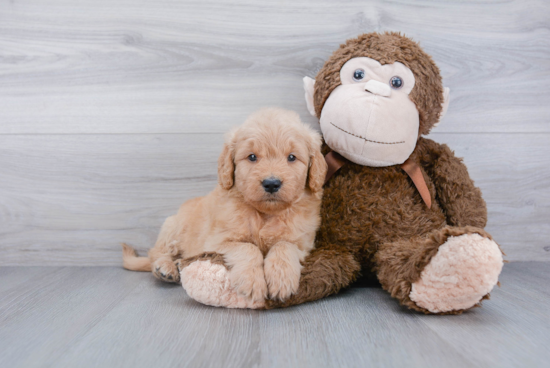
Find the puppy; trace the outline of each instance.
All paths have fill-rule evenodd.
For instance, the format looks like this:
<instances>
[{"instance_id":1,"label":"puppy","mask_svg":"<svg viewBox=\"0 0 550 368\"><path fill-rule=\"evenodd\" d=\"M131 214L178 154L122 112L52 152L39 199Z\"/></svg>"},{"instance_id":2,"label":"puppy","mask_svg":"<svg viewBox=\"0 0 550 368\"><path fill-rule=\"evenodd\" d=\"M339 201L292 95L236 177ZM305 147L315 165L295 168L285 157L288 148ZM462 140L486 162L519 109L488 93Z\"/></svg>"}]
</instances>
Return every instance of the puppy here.
<instances>
[{"instance_id":1,"label":"puppy","mask_svg":"<svg viewBox=\"0 0 550 368\"><path fill-rule=\"evenodd\" d=\"M187 201L180 208L177 214L166 219L162 227L157 241L146 257L138 257L132 248L123 243L123 264L125 268L138 271L152 271L157 278L169 282L179 282L179 271L174 261L195 256L205 252L216 252L222 254L229 271L230 282L237 291L257 302L268 298L284 300L297 291L302 267L301 263L314 246L314 237L320 223L320 209L323 182L328 168L320 151L321 139L319 134L301 122L297 113L275 108L267 108L251 115L244 124L228 133L218 164L218 185L210 194Z\"/></svg>"}]
</instances>

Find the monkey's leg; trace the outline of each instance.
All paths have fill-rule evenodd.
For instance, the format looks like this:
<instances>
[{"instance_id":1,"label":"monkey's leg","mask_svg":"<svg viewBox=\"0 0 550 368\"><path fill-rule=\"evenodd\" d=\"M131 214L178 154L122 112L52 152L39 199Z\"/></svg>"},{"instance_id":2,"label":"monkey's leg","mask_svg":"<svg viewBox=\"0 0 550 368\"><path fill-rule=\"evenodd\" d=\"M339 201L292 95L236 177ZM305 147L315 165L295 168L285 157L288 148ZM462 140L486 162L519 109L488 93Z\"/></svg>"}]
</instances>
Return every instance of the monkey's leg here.
<instances>
[{"instance_id":1,"label":"monkey's leg","mask_svg":"<svg viewBox=\"0 0 550 368\"><path fill-rule=\"evenodd\" d=\"M348 286L358 277L361 267L355 256L351 252L341 248L333 248L329 249L323 248L318 248L313 250L309 256L305 259L302 269L298 291L287 299L283 301L275 300L266 300L266 309L285 307L301 304L307 302L314 301L335 293Z\"/></svg>"},{"instance_id":2,"label":"monkey's leg","mask_svg":"<svg viewBox=\"0 0 550 368\"><path fill-rule=\"evenodd\" d=\"M502 253L499 247L483 229L472 227L452 227L448 226L430 233L424 237L383 244L379 247L375 258L377 275L382 286L386 290L402 304L412 309L426 313L447 314L458 314L479 304L484 299L488 299L489 293L496 284L503 264Z\"/></svg>"}]
</instances>

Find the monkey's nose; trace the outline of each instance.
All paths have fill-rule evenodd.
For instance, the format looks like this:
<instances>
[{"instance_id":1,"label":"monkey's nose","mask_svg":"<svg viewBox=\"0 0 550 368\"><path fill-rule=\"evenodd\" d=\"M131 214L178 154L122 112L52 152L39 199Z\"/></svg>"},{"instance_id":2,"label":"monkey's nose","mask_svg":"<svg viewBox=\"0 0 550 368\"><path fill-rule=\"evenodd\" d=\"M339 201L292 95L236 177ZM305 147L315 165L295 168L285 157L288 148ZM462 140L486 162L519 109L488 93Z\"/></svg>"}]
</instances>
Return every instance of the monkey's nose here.
<instances>
[{"instance_id":1,"label":"monkey's nose","mask_svg":"<svg viewBox=\"0 0 550 368\"><path fill-rule=\"evenodd\" d=\"M388 84L380 82L376 80L370 80L366 83L365 88L365 90L370 92L376 95L379 95L385 97L389 97L391 94L391 88Z\"/></svg>"},{"instance_id":2,"label":"monkey's nose","mask_svg":"<svg viewBox=\"0 0 550 368\"><path fill-rule=\"evenodd\" d=\"M282 184L281 180L280 180L273 177L269 177L271 178L264 179L262 182L262 186L263 186L265 191L270 193L274 193L278 191L280 188Z\"/></svg>"}]
</instances>

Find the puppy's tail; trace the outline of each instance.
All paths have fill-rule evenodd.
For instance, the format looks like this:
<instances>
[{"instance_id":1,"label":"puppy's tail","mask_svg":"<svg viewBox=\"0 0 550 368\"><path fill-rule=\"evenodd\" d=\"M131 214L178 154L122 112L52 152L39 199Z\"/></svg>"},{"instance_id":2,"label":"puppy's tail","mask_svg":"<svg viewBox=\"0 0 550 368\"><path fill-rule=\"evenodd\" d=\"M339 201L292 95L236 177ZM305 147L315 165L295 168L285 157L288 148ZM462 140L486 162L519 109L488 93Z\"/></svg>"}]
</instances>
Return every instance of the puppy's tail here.
<instances>
[{"instance_id":1,"label":"puppy's tail","mask_svg":"<svg viewBox=\"0 0 550 368\"><path fill-rule=\"evenodd\" d=\"M134 271L151 271L151 265L150 261L148 257L138 257L135 249L125 243L121 243L122 247L123 255L123 268Z\"/></svg>"}]
</instances>

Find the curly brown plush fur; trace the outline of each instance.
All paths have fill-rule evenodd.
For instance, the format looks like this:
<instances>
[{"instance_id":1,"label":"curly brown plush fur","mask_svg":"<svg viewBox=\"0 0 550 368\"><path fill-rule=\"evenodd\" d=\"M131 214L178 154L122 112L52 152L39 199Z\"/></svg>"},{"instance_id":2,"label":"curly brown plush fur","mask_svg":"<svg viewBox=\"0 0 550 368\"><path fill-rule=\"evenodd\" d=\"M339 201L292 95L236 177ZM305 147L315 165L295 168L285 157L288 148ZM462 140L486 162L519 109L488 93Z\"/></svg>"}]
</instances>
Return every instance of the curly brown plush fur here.
<instances>
[{"instance_id":1,"label":"curly brown plush fur","mask_svg":"<svg viewBox=\"0 0 550 368\"><path fill-rule=\"evenodd\" d=\"M487 209L479 189L475 187L464 165L448 147L420 137L410 158L419 164L431 195L433 207L427 208L411 180L399 165L387 167L368 167L349 162L330 180L325 189L321 213L322 223L316 238L316 248L306 260L298 293L283 303L267 302L268 308L288 306L318 299L334 292L356 279L360 272L374 272L385 289L402 304L419 311L430 313L410 300L411 285L419 279L422 271L448 237L474 233L491 238L483 229L487 220ZM428 133L439 118L443 99L443 87L438 67L417 43L397 33L370 33L347 41L328 59L316 77L314 100L315 109L318 118L329 95L340 83L340 68L353 57L371 57L383 64L402 62L413 72L417 83L409 96L418 109L420 121L419 135ZM450 312L456 314L463 310L455 310ZM330 149L325 146L325 154Z\"/></svg>"},{"instance_id":2,"label":"curly brown plush fur","mask_svg":"<svg viewBox=\"0 0 550 368\"><path fill-rule=\"evenodd\" d=\"M214 252L205 252L198 255L184 259L178 259L175 263L179 271L186 267L190 264L196 261L204 261L209 260L213 264L225 265L225 263L222 255L218 253ZM231 269L227 265L226 268Z\"/></svg>"},{"instance_id":3,"label":"curly brown plush fur","mask_svg":"<svg viewBox=\"0 0 550 368\"><path fill-rule=\"evenodd\" d=\"M316 248L305 261L299 292L283 303L270 301L266 304L272 308L299 304L329 295L348 285L362 273L375 272L384 288L405 305L416 310L427 312L410 301L409 296L412 284L419 279L422 270L449 236L476 233L491 238L483 229L487 220L486 206L479 189L474 186L463 164L446 145L442 145L421 137L411 157L421 164L422 171L432 198L432 207L428 209L408 175L398 165L387 167L372 167L362 166L348 161L326 185L321 210L321 227L317 233Z\"/></svg>"},{"instance_id":4,"label":"curly brown plush fur","mask_svg":"<svg viewBox=\"0 0 550 368\"><path fill-rule=\"evenodd\" d=\"M460 308L433 307L431 311L411 299L414 284L423 278L423 273L435 258L446 261L453 249L440 257L440 251L450 238L475 239L490 244L493 258L492 277L498 277L503 258L494 256L495 249L500 254L498 246L484 230L487 220L487 209L480 190L475 187L464 164L447 146L420 136L428 133L439 118L442 110L443 89L439 70L431 58L413 41L397 33L370 33L347 41L329 58L316 77L314 97L316 115L320 117L324 104L331 92L340 84L340 70L347 61L356 57L369 57L377 60L382 64L401 62L413 72L416 83L409 96L416 105L420 118L419 137L415 148L409 159L418 164L430 193L432 206L428 208L407 173L398 165L383 167L364 166L348 161L330 180L325 187L321 210L321 224L316 237L315 248L305 260L298 292L285 301L266 300L266 308L285 307L319 299L334 293L351 284L361 274L374 274L386 290L404 306L425 313L458 314L488 298L487 288L480 288L482 294L474 297L468 307ZM432 295L439 296L437 289L423 301L424 305L435 305ZM462 265L455 263L459 280ZM468 240L455 249L468 246ZM324 155L331 149L324 144ZM440 268L430 274L436 278ZM425 281L429 288L431 281Z\"/></svg>"}]
</instances>

